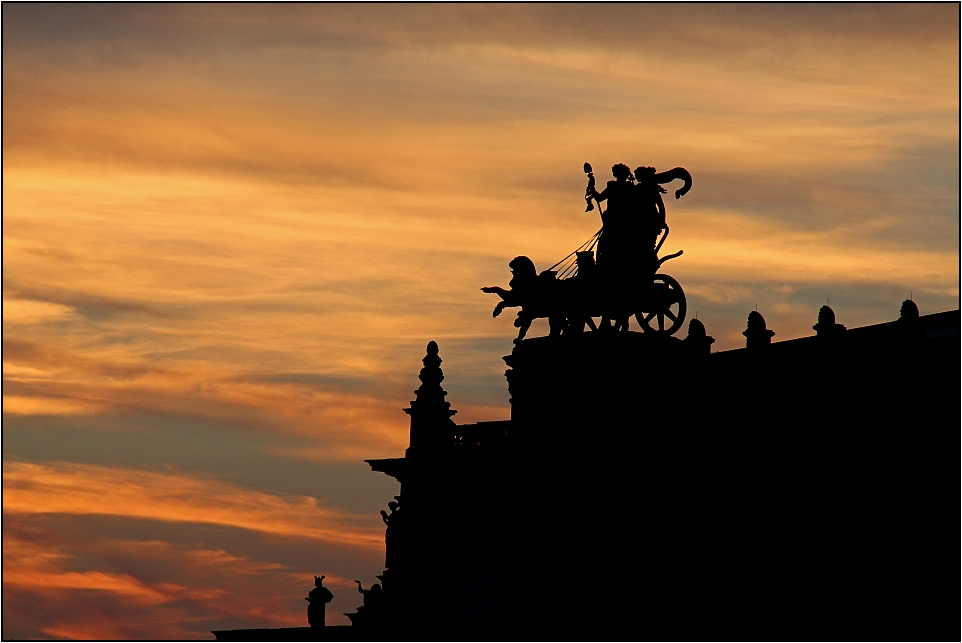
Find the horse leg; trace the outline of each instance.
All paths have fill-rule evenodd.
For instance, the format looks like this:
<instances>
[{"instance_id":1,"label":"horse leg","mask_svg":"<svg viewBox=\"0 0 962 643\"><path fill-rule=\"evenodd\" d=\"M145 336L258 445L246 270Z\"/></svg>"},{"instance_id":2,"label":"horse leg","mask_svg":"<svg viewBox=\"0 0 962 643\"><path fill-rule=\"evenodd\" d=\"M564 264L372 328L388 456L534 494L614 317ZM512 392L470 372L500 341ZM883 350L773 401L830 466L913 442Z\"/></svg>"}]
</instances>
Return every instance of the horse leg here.
<instances>
[{"instance_id":1,"label":"horse leg","mask_svg":"<svg viewBox=\"0 0 962 643\"><path fill-rule=\"evenodd\" d=\"M519 343L523 340L531 325L533 319L520 312L516 321L515 324L519 329L519 334L514 343Z\"/></svg>"}]
</instances>

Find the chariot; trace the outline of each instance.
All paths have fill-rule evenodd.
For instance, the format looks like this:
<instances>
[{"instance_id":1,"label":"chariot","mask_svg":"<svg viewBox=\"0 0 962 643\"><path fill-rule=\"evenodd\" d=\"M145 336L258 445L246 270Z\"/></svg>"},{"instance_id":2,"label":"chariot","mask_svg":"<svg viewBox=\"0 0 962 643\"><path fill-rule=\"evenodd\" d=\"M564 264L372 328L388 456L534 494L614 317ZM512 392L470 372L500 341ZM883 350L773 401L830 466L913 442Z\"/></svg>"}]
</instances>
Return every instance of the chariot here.
<instances>
[{"instance_id":1,"label":"chariot","mask_svg":"<svg viewBox=\"0 0 962 643\"><path fill-rule=\"evenodd\" d=\"M658 272L663 262L681 255L682 251L658 258L657 254L668 230L648 259L632 269L607 274L594 263L594 249L600 237L600 231L579 248L547 270L537 273L532 262L526 257L517 257L509 265L512 270L511 290L495 287L482 288L484 292L499 294L503 301L495 308L494 316L498 316L505 306L521 306L515 325L520 329L518 340L523 339L532 321L537 318L548 318L551 336L585 332L587 327L592 331L629 331L629 318L634 317L643 332L671 335L680 329L687 315L687 302L681 286L673 277ZM593 318L601 318L597 324Z\"/></svg>"},{"instance_id":2,"label":"chariot","mask_svg":"<svg viewBox=\"0 0 962 643\"><path fill-rule=\"evenodd\" d=\"M641 265L615 276L602 274L593 263L593 252L601 232L540 276L548 287L554 281L555 296L548 298L546 314L538 316L555 317L552 333L583 332L587 327L594 331L610 323L614 330L628 331L629 319L633 316L642 331L672 335L681 328L687 314L687 303L684 291L676 279L658 271L663 263L681 255L681 251L658 258L657 253L667 236L667 229L648 261L641 261ZM601 318L600 324L593 321L596 317Z\"/></svg>"},{"instance_id":3,"label":"chariot","mask_svg":"<svg viewBox=\"0 0 962 643\"><path fill-rule=\"evenodd\" d=\"M497 317L506 306L521 306L515 325L520 329L517 341L521 341L535 318L548 318L551 336L585 332L586 327L596 331L628 331L631 316L635 318L642 331L670 336L680 329L687 315L686 295L676 279L659 271L663 262L681 255L682 251L662 257L657 256L669 233L664 217L664 207L660 194L667 191L659 186L677 179L684 180L684 186L675 192L676 199L688 192L692 183L690 172L680 167L658 174L653 167L637 168L636 173L640 182L636 185L628 167L620 164L611 168L618 181L610 181L604 193L595 192L591 165L585 162L584 169L590 180L586 190L587 212L595 208L591 200L596 200L601 211L601 201L620 195L620 218L648 210L648 230L657 230L661 237L652 249L628 248L624 244L637 241L635 235L615 236L612 241L605 241L605 265L595 263L595 250L601 240L604 229L600 230L580 247L548 269L538 274L530 258L520 256L509 262L513 275L509 290L498 287L481 288L484 292L498 294L502 300L493 311ZM618 248L613 254L611 243Z\"/></svg>"}]
</instances>

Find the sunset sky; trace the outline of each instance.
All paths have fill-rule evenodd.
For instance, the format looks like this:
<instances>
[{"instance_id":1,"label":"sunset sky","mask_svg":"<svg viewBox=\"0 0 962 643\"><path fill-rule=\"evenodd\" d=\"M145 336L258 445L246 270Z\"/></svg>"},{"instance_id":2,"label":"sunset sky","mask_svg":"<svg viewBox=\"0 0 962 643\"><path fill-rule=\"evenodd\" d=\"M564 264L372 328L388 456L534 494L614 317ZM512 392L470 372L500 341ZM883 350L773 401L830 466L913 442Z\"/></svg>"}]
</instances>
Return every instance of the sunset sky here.
<instances>
[{"instance_id":1,"label":"sunset sky","mask_svg":"<svg viewBox=\"0 0 962 643\"><path fill-rule=\"evenodd\" d=\"M671 234L664 250L686 252L663 267L681 283L719 351L743 346L747 314L757 306L779 341L812 334L819 307L830 300L840 323L853 327L893 320L911 292L923 315L959 307L959 5L709 5L403 5L3 4L3 638L211 638L210 629L306 626L306 594L322 572L335 595L327 623L339 623L362 601L351 580L371 584L383 567L383 526L377 512L399 491L395 480L371 471L362 459L401 456L408 442L408 406L428 340L439 342L449 400L460 422L505 419L510 413L501 357L511 351L513 313L491 319L495 298L480 287L508 284L510 258L528 254L541 271L568 254L600 228L598 212L584 213L585 160L604 182L613 163L688 168L695 180L688 196L666 199Z\"/></svg>"}]
</instances>

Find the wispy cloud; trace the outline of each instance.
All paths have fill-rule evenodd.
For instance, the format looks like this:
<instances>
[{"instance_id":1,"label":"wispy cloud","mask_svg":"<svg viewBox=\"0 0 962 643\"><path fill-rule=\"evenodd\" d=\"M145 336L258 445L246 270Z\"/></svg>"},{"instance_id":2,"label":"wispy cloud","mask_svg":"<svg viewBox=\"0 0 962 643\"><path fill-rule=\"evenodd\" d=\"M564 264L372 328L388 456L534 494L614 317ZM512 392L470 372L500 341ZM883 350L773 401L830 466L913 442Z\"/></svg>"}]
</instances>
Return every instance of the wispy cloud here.
<instances>
[{"instance_id":1,"label":"wispy cloud","mask_svg":"<svg viewBox=\"0 0 962 643\"><path fill-rule=\"evenodd\" d=\"M312 497L286 497L245 489L226 483L179 474L66 463L37 464L21 462L8 462L3 465L3 509L5 514L32 513L95 514L144 518L163 521L207 523L235 527L286 536L296 536L372 548L383 548L383 533L359 526L357 517L321 507Z\"/></svg>"},{"instance_id":2,"label":"wispy cloud","mask_svg":"<svg viewBox=\"0 0 962 643\"><path fill-rule=\"evenodd\" d=\"M218 629L230 621L258 626L290 627L306 625L303 597L311 585L310 571L193 544L180 544L159 540L135 540L127 538L70 538L54 529L22 525L17 516L8 517L3 542L4 596L4 638L33 638L38 637L113 639L207 639L211 629ZM326 583L337 591L338 606L353 606L353 582L328 571ZM58 607L39 624L32 621L39 605ZM333 613L330 622L347 621L339 614Z\"/></svg>"}]
</instances>

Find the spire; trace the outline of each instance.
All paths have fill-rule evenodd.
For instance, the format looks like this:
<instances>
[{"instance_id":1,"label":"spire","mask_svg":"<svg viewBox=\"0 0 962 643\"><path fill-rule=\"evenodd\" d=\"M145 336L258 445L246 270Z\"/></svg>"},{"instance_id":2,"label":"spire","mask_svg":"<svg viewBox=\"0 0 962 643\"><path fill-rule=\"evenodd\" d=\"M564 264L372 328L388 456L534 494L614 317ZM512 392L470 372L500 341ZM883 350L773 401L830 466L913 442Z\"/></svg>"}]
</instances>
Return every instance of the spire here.
<instances>
[{"instance_id":1,"label":"spire","mask_svg":"<svg viewBox=\"0 0 962 643\"><path fill-rule=\"evenodd\" d=\"M410 450L421 451L442 448L450 444L453 438L455 424L450 418L457 413L445 399L447 392L440 387L444 377L440 364L443 362L439 356L439 349L436 341L431 341L427 346L422 368L419 375L421 386L415 391L416 399L411 402L411 407L403 410L411 417Z\"/></svg>"}]
</instances>

